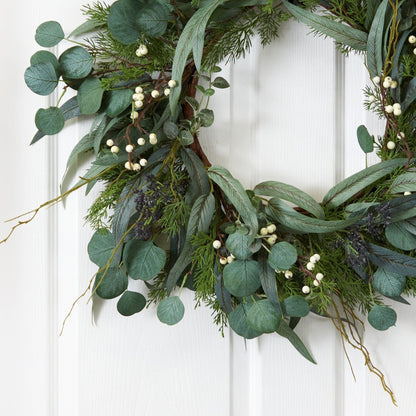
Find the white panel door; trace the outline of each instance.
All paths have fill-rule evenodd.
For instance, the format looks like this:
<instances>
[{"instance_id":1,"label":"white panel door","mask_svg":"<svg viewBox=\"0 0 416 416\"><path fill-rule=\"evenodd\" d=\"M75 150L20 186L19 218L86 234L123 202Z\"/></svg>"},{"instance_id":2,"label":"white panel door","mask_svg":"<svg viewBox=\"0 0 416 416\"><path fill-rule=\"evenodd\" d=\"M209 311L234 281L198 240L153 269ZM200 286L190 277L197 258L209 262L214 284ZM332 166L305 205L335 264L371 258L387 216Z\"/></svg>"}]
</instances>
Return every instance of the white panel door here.
<instances>
[{"instance_id":1,"label":"white panel door","mask_svg":"<svg viewBox=\"0 0 416 416\"><path fill-rule=\"evenodd\" d=\"M97 304L93 312L87 296L81 300L68 321L63 336L58 336L63 319L74 301L85 289L96 269L88 260L86 249L91 233L82 220L94 195L85 198L81 191L67 199L65 208L59 205L40 213L34 222L19 229L6 245L0 245L0 325L3 335L0 347L0 414L11 416L144 416L170 415L175 416L296 416L304 414L311 416L408 416L415 413L413 398L416 390L413 346L416 341L413 306L395 306L399 317L397 326L383 334L368 328L365 339L376 365L382 369L396 394L399 406L395 408L375 377L364 368L363 358L354 351L349 351L357 379L354 383L339 337L329 321L315 316L304 318L296 329L319 363L315 366L304 360L285 340L276 335L269 335L247 342L227 331L221 336L206 308L193 309L192 293L184 291L186 313L183 322L172 328L159 323L153 307L129 318L118 316L114 300ZM217 118L214 126L203 133L202 142L211 161L225 166L249 188L268 178L296 185L319 199L338 180L364 167L364 158L356 143L355 132L358 125L365 123L375 131L379 126L362 108L362 90L367 78L360 56L353 56L346 60L337 53L331 40L307 36L308 29L292 21L282 26L281 38L263 50L255 42L251 54L244 60L224 68L223 76L231 81L232 89L220 91L211 102ZM24 84L23 75L31 54L37 50L33 37L36 27L45 20L59 20L67 33L83 20L79 9L85 1L41 0L35 3L26 0L3 6L0 29L3 40L0 75L2 151L0 220L6 219L31 209L48 199L58 195L60 181L69 152L88 127L88 120L69 123L66 130L57 137L46 138L29 149L28 144L34 132L33 117L37 108L49 106L55 98L43 99L31 93ZM0 224L1 236L8 234L8 224ZM89 161L79 160L80 168L86 167ZM141 284L131 281L131 288Z\"/></svg>"}]
</instances>

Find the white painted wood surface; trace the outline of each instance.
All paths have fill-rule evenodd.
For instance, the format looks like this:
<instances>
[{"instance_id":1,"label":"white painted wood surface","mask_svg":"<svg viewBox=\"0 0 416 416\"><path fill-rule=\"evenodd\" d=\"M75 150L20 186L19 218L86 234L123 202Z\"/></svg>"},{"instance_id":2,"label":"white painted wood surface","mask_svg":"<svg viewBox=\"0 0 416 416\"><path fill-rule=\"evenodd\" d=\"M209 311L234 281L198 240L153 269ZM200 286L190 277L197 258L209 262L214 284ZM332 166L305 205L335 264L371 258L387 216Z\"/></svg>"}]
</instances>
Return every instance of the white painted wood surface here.
<instances>
[{"instance_id":1,"label":"white painted wood surface","mask_svg":"<svg viewBox=\"0 0 416 416\"><path fill-rule=\"evenodd\" d=\"M0 414L11 416L92 416L141 415L297 416L305 413L311 416L408 416L415 413L414 399L416 363L413 352L416 336L414 319L415 307L395 305L399 317L397 326L383 334L368 328L365 338L375 363L383 369L398 399L399 407L394 408L376 378L364 369L362 356L350 352L358 382L353 382L337 333L326 319L313 316L303 319L297 330L318 361L317 367L302 359L284 339L272 334L247 343L226 331L224 339L212 324L209 309L193 310L191 293L185 293L186 313L183 322L172 329L158 322L153 308L127 319L117 314L114 301L106 301L94 311L94 322L90 305L82 300L68 323L63 337L58 337L60 325L73 300L83 291L96 268L88 260L86 248L91 232L83 224L83 217L90 202L80 193L69 198L65 211L61 205L41 213L35 222L18 231L6 245L0 246L0 326L3 335L0 347ZM283 25L280 39L262 51L256 44L247 59L224 69L224 76L230 80L232 89L219 92L212 102L216 113L216 124L204 133L203 142L211 160L228 168L249 187L265 179L274 179L299 186L319 199L334 182L364 167L364 158L356 143L355 129L361 123L376 125L363 110L361 88L367 79L359 56L345 60L337 54L331 41L307 36L307 29L296 23ZM23 82L23 73L36 46L33 37L37 25L46 20L59 20L67 32L81 22L80 7L85 1L42 0L35 3L25 1L3 5L0 29L4 45L1 57L1 143L2 147L0 220L32 208L58 194L58 185L70 150L87 127L86 123L71 122L59 138L47 138L29 149L28 144L34 131L33 117L37 107L49 105L47 101L29 92ZM1 224L1 235L7 234L8 226Z\"/></svg>"}]
</instances>

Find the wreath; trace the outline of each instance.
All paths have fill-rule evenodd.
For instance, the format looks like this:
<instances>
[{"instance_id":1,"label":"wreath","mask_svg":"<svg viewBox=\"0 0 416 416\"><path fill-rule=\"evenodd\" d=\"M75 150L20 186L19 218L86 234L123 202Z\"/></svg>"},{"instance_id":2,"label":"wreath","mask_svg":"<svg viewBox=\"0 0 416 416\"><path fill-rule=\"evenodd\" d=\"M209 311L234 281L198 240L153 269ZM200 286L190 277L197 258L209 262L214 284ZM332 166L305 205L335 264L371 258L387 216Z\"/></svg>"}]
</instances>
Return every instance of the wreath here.
<instances>
[{"instance_id":1,"label":"wreath","mask_svg":"<svg viewBox=\"0 0 416 416\"><path fill-rule=\"evenodd\" d=\"M85 186L87 194L98 183L103 184L85 219L95 231L87 248L90 259L99 267L88 288L92 295L107 299L119 297L116 309L125 317L139 312L149 304L156 303L159 321L169 325L178 324L185 312L180 296L184 287L194 291L196 304L209 306L221 331L226 324L237 334L247 339L274 332L288 339L308 361L315 361L294 330L299 320L311 312L328 318L340 333L343 341L362 351L369 369L379 376L385 390L395 399L382 374L373 364L362 341L364 319L381 332L396 324L393 302L409 303L401 296L416 294L416 194L416 174L414 156L416 145L416 70L415 3L410 0L338 0L297 2L265 0L118 0L110 6L100 2L83 7L86 21L66 38L58 22L48 21L39 26L34 37L39 45L49 49L65 39L74 45L57 57L47 49L34 53L25 74L26 85L35 93L46 96L54 92L61 80L65 84L57 106L38 110L34 119L38 130L31 143L62 130L66 120L85 115L95 115L89 132L79 141L68 158L68 170L72 170L79 154L92 153L94 160L76 185L31 212L27 221L18 219L4 243L17 227L32 220L42 207L61 201L74 191ZM214 124L214 114L208 105L216 90L230 86L220 74L219 63L237 59L250 49L252 37L257 34L264 46L277 36L279 25L292 16L309 26L314 32L334 39L341 53L362 53L372 81L365 91L365 107L385 121L385 134L375 137L363 126L357 127L357 139L365 155L375 150L382 161L345 179L328 191L321 204L296 187L276 181L261 182L249 191L224 167L211 165L198 140L199 131ZM128 279L144 280L148 289L145 295L128 289ZM67 90L75 90L75 96L60 104Z\"/></svg>"}]
</instances>

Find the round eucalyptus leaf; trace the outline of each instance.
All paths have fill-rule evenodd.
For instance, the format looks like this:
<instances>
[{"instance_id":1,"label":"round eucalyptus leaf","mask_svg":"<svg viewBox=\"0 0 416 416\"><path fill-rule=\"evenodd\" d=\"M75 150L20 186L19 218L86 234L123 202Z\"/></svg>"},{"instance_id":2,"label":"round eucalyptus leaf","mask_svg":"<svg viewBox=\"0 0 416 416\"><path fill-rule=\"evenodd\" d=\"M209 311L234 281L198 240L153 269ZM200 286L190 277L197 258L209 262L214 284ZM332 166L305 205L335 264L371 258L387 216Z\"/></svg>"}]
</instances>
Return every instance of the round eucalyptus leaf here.
<instances>
[{"instance_id":1,"label":"round eucalyptus leaf","mask_svg":"<svg viewBox=\"0 0 416 416\"><path fill-rule=\"evenodd\" d=\"M57 107L51 107L47 109L39 109L35 116L35 121L36 127L46 135L53 135L59 133L63 129L65 121L64 116L61 110Z\"/></svg>"},{"instance_id":2,"label":"round eucalyptus leaf","mask_svg":"<svg viewBox=\"0 0 416 416\"><path fill-rule=\"evenodd\" d=\"M170 11L168 7L166 7L166 3L162 3L155 1L146 6L137 16L137 20L136 21L140 31L151 37L157 37L161 36L165 33L170 15Z\"/></svg>"},{"instance_id":3,"label":"round eucalyptus leaf","mask_svg":"<svg viewBox=\"0 0 416 416\"><path fill-rule=\"evenodd\" d=\"M110 267L105 274L104 270L97 274L95 281L94 287L97 287L96 294L100 297L104 299L112 299L119 296L127 289L128 283L128 277L123 271L116 267Z\"/></svg>"},{"instance_id":4,"label":"round eucalyptus leaf","mask_svg":"<svg viewBox=\"0 0 416 416\"><path fill-rule=\"evenodd\" d=\"M157 315L160 321L168 325L174 325L181 321L184 315L185 308L182 302L178 296L174 296L167 298L163 299L159 304L157 308Z\"/></svg>"},{"instance_id":5,"label":"round eucalyptus leaf","mask_svg":"<svg viewBox=\"0 0 416 416\"><path fill-rule=\"evenodd\" d=\"M134 279L149 280L155 277L164 267L166 260L166 254L164 250L158 247L150 241L131 240L127 243L123 252L123 261L127 269L130 276Z\"/></svg>"},{"instance_id":6,"label":"round eucalyptus leaf","mask_svg":"<svg viewBox=\"0 0 416 416\"><path fill-rule=\"evenodd\" d=\"M136 21L136 16L141 10L142 5L141 2L134 0L119 0L111 5L107 22L110 33L115 39L123 44L131 44L136 42L140 34L140 30Z\"/></svg>"},{"instance_id":7,"label":"round eucalyptus leaf","mask_svg":"<svg viewBox=\"0 0 416 416\"><path fill-rule=\"evenodd\" d=\"M374 305L370 311L368 315L368 322L376 329L382 331L386 330L395 324L397 319L397 315L395 311L391 308L383 305Z\"/></svg>"},{"instance_id":8,"label":"round eucalyptus leaf","mask_svg":"<svg viewBox=\"0 0 416 416\"><path fill-rule=\"evenodd\" d=\"M97 78L88 78L83 81L78 90L77 98L80 111L84 114L94 114L99 110L101 106L104 89L102 88L100 80Z\"/></svg>"},{"instance_id":9,"label":"round eucalyptus leaf","mask_svg":"<svg viewBox=\"0 0 416 416\"><path fill-rule=\"evenodd\" d=\"M269 264L273 269L286 270L290 269L297 260L297 251L294 246L287 242L281 242L274 245L271 249L268 259Z\"/></svg>"},{"instance_id":10,"label":"round eucalyptus leaf","mask_svg":"<svg viewBox=\"0 0 416 416\"><path fill-rule=\"evenodd\" d=\"M400 296L405 288L406 282L406 277L402 275L395 273L389 272L381 268L380 268L373 274L373 278L371 282L373 288L380 293L386 296L393 297Z\"/></svg>"},{"instance_id":11,"label":"round eucalyptus leaf","mask_svg":"<svg viewBox=\"0 0 416 416\"><path fill-rule=\"evenodd\" d=\"M246 235L238 231L228 236L225 244L227 249L237 258L241 260L244 260L248 258L253 254L249 247L250 247L252 239L250 235Z\"/></svg>"},{"instance_id":12,"label":"round eucalyptus leaf","mask_svg":"<svg viewBox=\"0 0 416 416\"><path fill-rule=\"evenodd\" d=\"M58 74L59 68L59 63L57 57L52 53L48 51L44 50L40 50L33 54L30 59L30 63L32 66L41 63L51 63L55 69L55 70Z\"/></svg>"},{"instance_id":13,"label":"round eucalyptus leaf","mask_svg":"<svg viewBox=\"0 0 416 416\"><path fill-rule=\"evenodd\" d=\"M53 92L58 84L58 77L55 70L54 66L49 62L41 62L27 68L24 75L24 78L27 85L33 92L39 95L48 95Z\"/></svg>"},{"instance_id":14,"label":"round eucalyptus leaf","mask_svg":"<svg viewBox=\"0 0 416 416\"><path fill-rule=\"evenodd\" d=\"M60 67L63 78L78 79L87 77L90 73L92 69L93 63L93 58L86 49L80 46L75 46L70 48L63 52L59 59Z\"/></svg>"},{"instance_id":15,"label":"round eucalyptus leaf","mask_svg":"<svg viewBox=\"0 0 416 416\"><path fill-rule=\"evenodd\" d=\"M124 316L130 316L143 310L146 305L146 299L141 293L130 291L125 291L121 297L118 301L117 305L117 309L120 314Z\"/></svg>"},{"instance_id":16,"label":"round eucalyptus leaf","mask_svg":"<svg viewBox=\"0 0 416 416\"><path fill-rule=\"evenodd\" d=\"M257 331L248 325L247 320L247 315L248 305L241 303L232 311L228 317L229 324L232 329L239 335L247 339L251 339L260 336L262 332Z\"/></svg>"},{"instance_id":17,"label":"round eucalyptus leaf","mask_svg":"<svg viewBox=\"0 0 416 416\"><path fill-rule=\"evenodd\" d=\"M253 293L261 286L259 266L257 262L252 260L237 260L225 266L223 273L224 285L231 294L238 297L244 297Z\"/></svg>"},{"instance_id":18,"label":"round eucalyptus leaf","mask_svg":"<svg viewBox=\"0 0 416 416\"><path fill-rule=\"evenodd\" d=\"M303 317L309 314L310 308L308 302L301 296L295 295L287 298L283 300L282 304L284 315L294 317Z\"/></svg>"},{"instance_id":19,"label":"round eucalyptus leaf","mask_svg":"<svg viewBox=\"0 0 416 416\"><path fill-rule=\"evenodd\" d=\"M111 117L116 117L130 106L132 102L132 94L131 90L127 89L120 90L112 90L105 93L104 98L104 105L103 109L106 114Z\"/></svg>"},{"instance_id":20,"label":"round eucalyptus leaf","mask_svg":"<svg viewBox=\"0 0 416 416\"><path fill-rule=\"evenodd\" d=\"M58 44L65 36L63 30L61 26L58 22L54 21L49 21L41 24L36 30L35 39L38 44L43 47L52 47Z\"/></svg>"},{"instance_id":21,"label":"round eucalyptus leaf","mask_svg":"<svg viewBox=\"0 0 416 416\"><path fill-rule=\"evenodd\" d=\"M87 248L90 259L92 262L101 267L105 266L110 258L115 248L115 243L113 234L107 230L101 229L95 232L90 241Z\"/></svg>"},{"instance_id":22,"label":"round eucalyptus leaf","mask_svg":"<svg viewBox=\"0 0 416 416\"><path fill-rule=\"evenodd\" d=\"M260 301L254 302L248 311L247 316L247 322L253 329L263 333L271 333L276 331L279 325L281 317L276 310L269 300L265 299Z\"/></svg>"}]
</instances>

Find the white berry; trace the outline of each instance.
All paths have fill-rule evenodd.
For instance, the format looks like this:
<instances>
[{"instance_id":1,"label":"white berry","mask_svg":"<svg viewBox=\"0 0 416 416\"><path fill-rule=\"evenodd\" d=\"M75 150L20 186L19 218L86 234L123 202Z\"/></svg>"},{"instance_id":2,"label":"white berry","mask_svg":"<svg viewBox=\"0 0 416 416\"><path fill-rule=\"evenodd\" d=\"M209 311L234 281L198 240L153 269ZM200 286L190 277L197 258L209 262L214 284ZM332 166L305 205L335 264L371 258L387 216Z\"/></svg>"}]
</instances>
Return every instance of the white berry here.
<instances>
[{"instance_id":1,"label":"white berry","mask_svg":"<svg viewBox=\"0 0 416 416\"><path fill-rule=\"evenodd\" d=\"M413 54L415 54L416 56L416 48L414 49L413 50Z\"/></svg>"},{"instance_id":2,"label":"white berry","mask_svg":"<svg viewBox=\"0 0 416 416\"><path fill-rule=\"evenodd\" d=\"M134 101L143 101L145 97L144 94L140 93L134 93L132 97Z\"/></svg>"},{"instance_id":3,"label":"white berry","mask_svg":"<svg viewBox=\"0 0 416 416\"><path fill-rule=\"evenodd\" d=\"M269 232L270 234L275 232L276 230L276 225L272 224L271 224L268 226L267 227L268 234Z\"/></svg>"},{"instance_id":4,"label":"white berry","mask_svg":"<svg viewBox=\"0 0 416 416\"><path fill-rule=\"evenodd\" d=\"M220 259L220 264L224 265L228 263L227 259L228 258L222 257Z\"/></svg>"},{"instance_id":5,"label":"white berry","mask_svg":"<svg viewBox=\"0 0 416 416\"><path fill-rule=\"evenodd\" d=\"M317 261L315 257L316 256L311 256L309 260L309 262L315 264Z\"/></svg>"},{"instance_id":6,"label":"white berry","mask_svg":"<svg viewBox=\"0 0 416 416\"><path fill-rule=\"evenodd\" d=\"M227 263L232 263L234 260L235 259L231 256L228 256L227 259Z\"/></svg>"},{"instance_id":7,"label":"white berry","mask_svg":"<svg viewBox=\"0 0 416 416\"><path fill-rule=\"evenodd\" d=\"M401 109L394 109L393 114L396 116L400 116L402 113Z\"/></svg>"},{"instance_id":8,"label":"white berry","mask_svg":"<svg viewBox=\"0 0 416 416\"><path fill-rule=\"evenodd\" d=\"M386 88L390 88L391 84L391 82L387 80L384 80L383 83L383 87Z\"/></svg>"},{"instance_id":9,"label":"white berry","mask_svg":"<svg viewBox=\"0 0 416 416\"><path fill-rule=\"evenodd\" d=\"M147 160L143 158L139 160L139 164L143 167L145 167L147 164Z\"/></svg>"},{"instance_id":10,"label":"white berry","mask_svg":"<svg viewBox=\"0 0 416 416\"><path fill-rule=\"evenodd\" d=\"M139 86L135 88L135 92L138 93L142 93L143 92L143 88Z\"/></svg>"},{"instance_id":11,"label":"white berry","mask_svg":"<svg viewBox=\"0 0 416 416\"><path fill-rule=\"evenodd\" d=\"M137 111L133 111L131 114L130 118L134 119L133 120L137 118L138 118L139 114Z\"/></svg>"},{"instance_id":12,"label":"white berry","mask_svg":"<svg viewBox=\"0 0 416 416\"><path fill-rule=\"evenodd\" d=\"M416 37L414 35L410 35L408 38L408 42L411 44L412 44L416 43Z\"/></svg>"},{"instance_id":13,"label":"white berry","mask_svg":"<svg viewBox=\"0 0 416 416\"><path fill-rule=\"evenodd\" d=\"M138 145L142 146L145 145L146 142L144 138L139 138L137 141Z\"/></svg>"},{"instance_id":14,"label":"white berry","mask_svg":"<svg viewBox=\"0 0 416 416\"><path fill-rule=\"evenodd\" d=\"M400 103L394 103L393 105L393 109L401 109L401 107Z\"/></svg>"},{"instance_id":15,"label":"white berry","mask_svg":"<svg viewBox=\"0 0 416 416\"><path fill-rule=\"evenodd\" d=\"M175 80L171 80L168 82L168 86L171 88L174 88L177 84Z\"/></svg>"},{"instance_id":16,"label":"white berry","mask_svg":"<svg viewBox=\"0 0 416 416\"><path fill-rule=\"evenodd\" d=\"M141 167L139 163L134 163L133 165L133 169L134 171L138 171L142 168Z\"/></svg>"},{"instance_id":17,"label":"white berry","mask_svg":"<svg viewBox=\"0 0 416 416\"><path fill-rule=\"evenodd\" d=\"M266 241L269 243L267 244L274 245L276 242L276 238L271 236L272 237L269 237Z\"/></svg>"},{"instance_id":18,"label":"white berry","mask_svg":"<svg viewBox=\"0 0 416 416\"><path fill-rule=\"evenodd\" d=\"M388 105L384 107L386 108L385 109L386 113L393 113L394 110L392 105Z\"/></svg>"},{"instance_id":19,"label":"white berry","mask_svg":"<svg viewBox=\"0 0 416 416\"><path fill-rule=\"evenodd\" d=\"M133 168L133 166L131 162L127 161L124 166L126 166L124 167L128 170L132 170Z\"/></svg>"},{"instance_id":20,"label":"white berry","mask_svg":"<svg viewBox=\"0 0 416 416\"><path fill-rule=\"evenodd\" d=\"M402 194L405 196L407 196L411 195L411 192L410 191L406 191Z\"/></svg>"},{"instance_id":21,"label":"white berry","mask_svg":"<svg viewBox=\"0 0 416 416\"><path fill-rule=\"evenodd\" d=\"M308 262L306 266L306 268L310 271L311 271L315 268L315 264L311 262Z\"/></svg>"},{"instance_id":22,"label":"white berry","mask_svg":"<svg viewBox=\"0 0 416 416\"><path fill-rule=\"evenodd\" d=\"M164 89L164 94L165 96L169 96L170 92L170 90L171 89L168 88Z\"/></svg>"},{"instance_id":23,"label":"white berry","mask_svg":"<svg viewBox=\"0 0 416 416\"><path fill-rule=\"evenodd\" d=\"M214 240L212 244L214 248L214 249L219 250L217 249L221 248L222 245L220 241L218 240Z\"/></svg>"},{"instance_id":24,"label":"white berry","mask_svg":"<svg viewBox=\"0 0 416 416\"><path fill-rule=\"evenodd\" d=\"M137 100L139 101L135 101L135 107L138 109L142 108L144 104L143 101Z\"/></svg>"},{"instance_id":25,"label":"white berry","mask_svg":"<svg viewBox=\"0 0 416 416\"><path fill-rule=\"evenodd\" d=\"M106 142L106 145L110 147L112 147L114 145L114 141L112 139L108 139Z\"/></svg>"},{"instance_id":26,"label":"white berry","mask_svg":"<svg viewBox=\"0 0 416 416\"><path fill-rule=\"evenodd\" d=\"M115 154L119 152L119 147L117 146L112 146L110 150L111 150L111 152Z\"/></svg>"},{"instance_id":27,"label":"white berry","mask_svg":"<svg viewBox=\"0 0 416 416\"><path fill-rule=\"evenodd\" d=\"M305 294L309 294L310 292L310 287L306 285L302 287L302 292Z\"/></svg>"},{"instance_id":28,"label":"white berry","mask_svg":"<svg viewBox=\"0 0 416 416\"><path fill-rule=\"evenodd\" d=\"M405 133L403 132L399 132L399 136L398 134L397 137L398 139L405 138Z\"/></svg>"},{"instance_id":29,"label":"white berry","mask_svg":"<svg viewBox=\"0 0 416 416\"><path fill-rule=\"evenodd\" d=\"M126 152L130 153L134 150L134 146L130 144L125 147Z\"/></svg>"},{"instance_id":30,"label":"white berry","mask_svg":"<svg viewBox=\"0 0 416 416\"><path fill-rule=\"evenodd\" d=\"M151 96L154 98L158 98L160 94L158 90L154 90L151 92Z\"/></svg>"},{"instance_id":31,"label":"white berry","mask_svg":"<svg viewBox=\"0 0 416 416\"><path fill-rule=\"evenodd\" d=\"M157 137L155 133L151 133L149 136L149 140L150 144L154 145L157 144Z\"/></svg>"},{"instance_id":32,"label":"white berry","mask_svg":"<svg viewBox=\"0 0 416 416\"><path fill-rule=\"evenodd\" d=\"M268 234L267 228L264 227L260 229L260 235L264 236Z\"/></svg>"},{"instance_id":33,"label":"white berry","mask_svg":"<svg viewBox=\"0 0 416 416\"><path fill-rule=\"evenodd\" d=\"M317 273L316 275L316 279L319 281L321 281L324 277L325 276L321 273Z\"/></svg>"},{"instance_id":34,"label":"white berry","mask_svg":"<svg viewBox=\"0 0 416 416\"><path fill-rule=\"evenodd\" d=\"M292 271L288 270L287 269L284 273L286 279L290 279L294 276L293 275Z\"/></svg>"},{"instance_id":35,"label":"white berry","mask_svg":"<svg viewBox=\"0 0 416 416\"><path fill-rule=\"evenodd\" d=\"M392 81L390 87L392 89L393 89L397 88L398 84L397 81Z\"/></svg>"},{"instance_id":36,"label":"white berry","mask_svg":"<svg viewBox=\"0 0 416 416\"><path fill-rule=\"evenodd\" d=\"M320 282L318 280L314 280L313 282L314 286L320 286Z\"/></svg>"},{"instance_id":37,"label":"white berry","mask_svg":"<svg viewBox=\"0 0 416 416\"><path fill-rule=\"evenodd\" d=\"M368 101L371 103L375 102L376 98L374 95L370 95L368 98Z\"/></svg>"},{"instance_id":38,"label":"white berry","mask_svg":"<svg viewBox=\"0 0 416 416\"><path fill-rule=\"evenodd\" d=\"M393 141L389 141L388 143L387 141L387 148L391 150L393 150L395 147L396 146L394 142Z\"/></svg>"},{"instance_id":39,"label":"white berry","mask_svg":"<svg viewBox=\"0 0 416 416\"><path fill-rule=\"evenodd\" d=\"M320 261L321 258L319 254L315 253L312 257L315 259L315 263L316 262Z\"/></svg>"},{"instance_id":40,"label":"white berry","mask_svg":"<svg viewBox=\"0 0 416 416\"><path fill-rule=\"evenodd\" d=\"M142 44L142 46L141 44L139 48L140 50L142 55L146 55L148 53L148 49L146 45Z\"/></svg>"},{"instance_id":41,"label":"white berry","mask_svg":"<svg viewBox=\"0 0 416 416\"><path fill-rule=\"evenodd\" d=\"M380 82L380 77L378 76L374 76L372 80L374 84L379 84Z\"/></svg>"}]
</instances>

